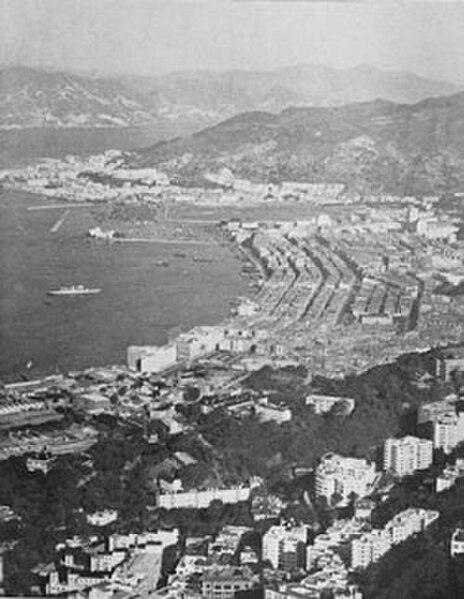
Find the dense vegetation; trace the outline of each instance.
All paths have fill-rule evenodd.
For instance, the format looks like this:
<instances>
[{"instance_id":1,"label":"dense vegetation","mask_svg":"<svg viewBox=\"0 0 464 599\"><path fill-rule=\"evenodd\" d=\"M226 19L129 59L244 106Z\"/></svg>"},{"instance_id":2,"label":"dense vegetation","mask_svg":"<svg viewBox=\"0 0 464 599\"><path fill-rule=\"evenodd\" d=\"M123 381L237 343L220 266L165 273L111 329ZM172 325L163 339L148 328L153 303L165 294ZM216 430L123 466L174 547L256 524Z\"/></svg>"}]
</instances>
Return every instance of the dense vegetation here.
<instances>
[{"instance_id":1,"label":"dense vegetation","mask_svg":"<svg viewBox=\"0 0 464 599\"><path fill-rule=\"evenodd\" d=\"M382 443L389 435L415 432L416 410L421 403L441 398L446 390L434 379L425 386L420 384L420 377L433 371L433 354L401 356L395 363L376 367L358 376L350 376L343 380L314 379L309 387L302 371L295 370L275 371L266 368L253 375L248 382L250 388L275 392L275 399L285 402L292 408L293 420L279 425L272 422L263 424L254 416L238 419L218 410L204 417L200 422L200 429L207 440L221 452L224 476L236 481L243 481L253 474L277 481L296 464L312 467L325 452L334 451L342 454L375 459ZM310 392L314 392L351 397L356 400L356 408L352 415L346 417L338 415L335 411L323 416L316 416L311 408L305 406L304 397Z\"/></svg>"},{"instance_id":2,"label":"dense vegetation","mask_svg":"<svg viewBox=\"0 0 464 599\"><path fill-rule=\"evenodd\" d=\"M399 486L394 495L389 501L395 512L410 506L417 506L440 511L440 519L433 524L430 531L393 548L376 564L367 569L359 578L365 591L365 599L457 599L464 596L464 561L457 559L451 559L449 555L449 545L452 532L457 525L464 522L464 480L453 488L441 494L437 495L422 485L409 482Z\"/></svg>"},{"instance_id":3,"label":"dense vegetation","mask_svg":"<svg viewBox=\"0 0 464 599\"><path fill-rule=\"evenodd\" d=\"M100 419L97 424L102 434L100 441L84 457L62 456L47 475L28 472L21 457L0 463L0 504L9 504L22 518L21 530L8 530L9 537L18 536L19 542L5 557L6 589L8 593L23 593L28 591L32 582L30 571L33 566L53 559L55 544L67 536L90 533L84 513L107 507L118 509L120 516L116 529L123 531L178 526L184 534L214 534L225 524L252 524L249 505L226 506L214 501L207 510L157 510L154 506L156 469L176 451L185 451L198 462L181 469L180 474L185 487L207 484L235 484L245 482L254 474L266 479L269 490L290 499L301 498L302 491L311 487L309 483L298 486L292 476L293 466L313 467L325 451L337 451L343 454L375 458L377 449L388 435L414 431L416 409L419 403L442 397L448 390L426 374L433 371L433 354L403 356L393 364L378 367L361 375L339 380L316 379L309 384L305 369L262 370L252 375L247 382L250 389L272 392L276 400L283 401L292 408L292 421L279 425L272 422L263 424L253 415L239 419L220 409L205 415L194 404L184 407L185 415L195 428L179 438L165 439L159 444L149 447L140 428L123 427L114 419ZM344 416L335 411L324 416L316 416L303 399L310 391L355 397L357 407L351 416ZM398 495L391 498L398 503L385 506L385 518L389 509L399 509L419 500L433 507L434 497L427 493L422 497L413 496L410 489L399 487ZM296 503L289 507L291 516L312 520L314 513L300 514L301 510ZM449 505L449 521L453 523L460 514L458 504Z\"/></svg>"}]
</instances>

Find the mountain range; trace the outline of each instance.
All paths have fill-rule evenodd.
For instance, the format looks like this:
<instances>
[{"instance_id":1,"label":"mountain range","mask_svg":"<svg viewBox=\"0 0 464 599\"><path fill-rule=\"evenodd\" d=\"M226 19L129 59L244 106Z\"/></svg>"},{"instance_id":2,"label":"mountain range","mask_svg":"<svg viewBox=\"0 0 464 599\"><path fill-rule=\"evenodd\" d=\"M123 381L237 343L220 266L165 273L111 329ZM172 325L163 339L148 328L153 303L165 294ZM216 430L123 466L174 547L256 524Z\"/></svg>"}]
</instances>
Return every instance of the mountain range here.
<instances>
[{"instance_id":1,"label":"mountain range","mask_svg":"<svg viewBox=\"0 0 464 599\"><path fill-rule=\"evenodd\" d=\"M198 184L205 173L227 167L237 176L257 181L277 182L282 181L340 182L361 193L388 192L403 194L424 194L455 190L464 190L464 92L453 95L427 99L415 104L400 104L382 100L331 107L288 108L277 114L266 112L252 112L240 114L217 125L186 137L159 143L131 155L127 161L134 166L159 166L180 182L186 184Z\"/></svg>"},{"instance_id":2,"label":"mountain range","mask_svg":"<svg viewBox=\"0 0 464 599\"><path fill-rule=\"evenodd\" d=\"M361 66L343 70L317 64L305 64L297 66L269 71L232 71L219 73L207 71L187 71L156 77L128 76L94 76L21 67L8 67L0 70L0 128L63 127L118 127L161 126L182 135L216 124L242 112L261 111L277 113L289 107L330 106L381 99L402 103L414 103L426 98L456 93L461 89L451 83L431 81L408 72L384 70L368 66Z\"/></svg>"}]
</instances>

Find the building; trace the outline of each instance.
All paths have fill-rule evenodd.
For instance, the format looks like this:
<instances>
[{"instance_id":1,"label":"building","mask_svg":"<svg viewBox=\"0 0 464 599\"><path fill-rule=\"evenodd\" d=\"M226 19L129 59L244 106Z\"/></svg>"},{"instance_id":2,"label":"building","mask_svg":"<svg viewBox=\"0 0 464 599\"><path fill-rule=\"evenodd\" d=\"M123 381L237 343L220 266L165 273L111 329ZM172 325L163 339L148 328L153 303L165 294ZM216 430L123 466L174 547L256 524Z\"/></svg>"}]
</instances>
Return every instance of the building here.
<instances>
[{"instance_id":1,"label":"building","mask_svg":"<svg viewBox=\"0 0 464 599\"><path fill-rule=\"evenodd\" d=\"M435 483L435 489L436 493L440 493L445 491L449 489L455 485L457 480L461 475L460 469L456 466L447 466L437 477Z\"/></svg>"},{"instance_id":2,"label":"building","mask_svg":"<svg viewBox=\"0 0 464 599\"><path fill-rule=\"evenodd\" d=\"M216 563L220 563L223 565L230 562L238 550L242 536L246 533L251 531L252 529L245 527L228 525L224 527L212 542L208 543L208 556Z\"/></svg>"},{"instance_id":3,"label":"building","mask_svg":"<svg viewBox=\"0 0 464 599\"><path fill-rule=\"evenodd\" d=\"M418 508L409 508L396 515L387 523L383 529L375 529L353 540L351 546L351 565L352 569L363 569L376 562L392 547L403 542L410 537L424 531L434 522L438 519L439 515L437 511L429 510Z\"/></svg>"},{"instance_id":4,"label":"building","mask_svg":"<svg viewBox=\"0 0 464 599\"><path fill-rule=\"evenodd\" d=\"M247 501L249 498L251 490L250 486L236 487L225 489L220 489L216 488L204 490L194 490L185 492L167 493L159 494L156 499L157 507L168 509L180 509L184 508L203 509L208 507L212 501L220 501L225 504L229 504Z\"/></svg>"},{"instance_id":5,"label":"building","mask_svg":"<svg viewBox=\"0 0 464 599\"><path fill-rule=\"evenodd\" d=\"M418 438L413 436L408 436L398 439L391 438L387 439L384 445L384 469L393 473L399 477L410 475L418 471L426 469L432 464L433 458L433 443L431 440Z\"/></svg>"},{"instance_id":6,"label":"building","mask_svg":"<svg viewBox=\"0 0 464 599\"><path fill-rule=\"evenodd\" d=\"M345 397L331 396L316 394L309 394L305 400L306 406L313 406L315 414L323 414L329 412L335 405L339 405L348 415L355 409L355 400L351 398Z\"/></svg>"},{"instance_id":7,"label":"building","mask_svg":"<svg viewBox=\"0 0 464 599\"><path fill-rule=\"evenodd\" d=\"M360 538L353 540L351 547L351 569L364 569L379 559L390 550L392 544L389 539L385 536L381 530L372 530L374 531L363 534Z\"/></svg>"},{"instance_id":8,"label":"building","mask_svg":"<svg viewBox=\"0 0 464 599\"><path fill-rule=\"evenodd\" d=\"M282 404L278 405L270 402L267 397L263 397L258 402L253 404L254 409L257 416L261 422L266 422L273 421L279 424L290 421L292 417L291 410L286 405Z\"/></svg>"},{"instance_id":9,"label":"building","mask_svg":"<svg viewBox=\"0 0 464 599\"><path fill-rule=\"evenodd\" d=\"M199 358L215 352L219 350L222 342L225 338L225 331L223 327L217 326L202 326L197 327L186 333L180 334L175 343L176 349L177 361L187 363Z\"/></svg>"},{"instance_id":10,"label":"building","mask_svg":"<svg viewBox=\"0 0 464 599\"><path fill-rule=\"evenodd\" d=\"M433 445L435 449L442 449L446 455L447 454L451 453L458 443L458 416L455 414L445 414L438 420L432 423L433 431Z\"/></svg>"},{"instance_id":11,"label":"building","mask_svg":"<svg viewBox=\"0 0 464 599\"><path fill-rule=\"evenodd\" d=\"M288 571L305 567L308 530L305 525L294 527L281 525L279 526L272 526L263 537L262 546L263 551L262 556L263 561L269 561L275 569L286 570Z\"/></svg>"},{"instance_id":12,"label":"building","mask_svg":"<svg viewBox=\"0 0 464 599\"><path fill-rule=\"evenodd\" d=\"M444 351L442 353L435 361L435 375L447 382L451 380L453 373L464 372L464 348L460 348L455 348Z\"/></svg>"},{"instance_id":13,"label":"building","mask_svg":"<svg viewBox=\"0 0 464 599\"><path fill-rule=\"evenodd\" d=\"M169 368L171 368L177 364L177 348L175 344L169 344L164 346L129 346L128 351L128 367L139 372L158 373Z\"/></svg>"},{"instance_id":14,"label":"building","mask_svg":"<svg viewBox=\"0 0 464 599\"><path fill-rule=\"evenodd\" d=\"M114 522L118 519L118 514L117 510L106 509L89 514L86 517L88 523L92 526L99 527L103 527Z\"/></svg>"},{"instance_id":15,"label":"building","mask_svg":"<svg viewBox=\"0 0 464 599\"><path fill-rule=\"evenodd\" d=\"M400 543L415 534L422 532L432 524L439 516L439 512L435 511L418 508L408 508L393 517L384 528L384 532L393 545Z\"/></svg>"},{"instance_id":16,"label":"building","mask_svg":"<svg viewBox=\"0 0 464 599\"><path fill-rule=\"evenodd\" d=\"M355 510L354 517L358 520L370 521L371 517L376 505L374 501L366 498L358 500L355 504Z\"/></svg>"},{"instance_id":17,"label":"building","mask_svg":"<svg viewBox=\"0 0 464 599\"><path fill-rule=\"evenodd\" d=\"M456 528L452 535L451 540L450 553L452 557L464 554L464 528Z\"/></svg>"},{"instance_id":18,"label":"building","mask_svg":"<svg viewBox=\"0 0 464 599\"><path fill-rule=\"evenodd\" d=\"M316 470L316 478L315 482L316 490L316 494L318 498L325 498L329 504L337 503L340 504L347 504L354 495L358 497L363 497L369 494L372 490L377 477L374 463L369 463L368 460L349 457L344 457L333 453L329 453L322 457L321 461Z\"/></svg>"},{"instance_id":19,"label":"building","mask_svg":"<svg viewBox=\"0 0 464 599\"><path fill-rule=\"evenodd\" d=\"M258 581L257 577L253 575L252 571L247 566L239 567L225 566L227 567L215 567L203 573L201 583L201 596L205 599L232 599L240 592L251 590L257 585Z\"/></svg>"}]
</instances>

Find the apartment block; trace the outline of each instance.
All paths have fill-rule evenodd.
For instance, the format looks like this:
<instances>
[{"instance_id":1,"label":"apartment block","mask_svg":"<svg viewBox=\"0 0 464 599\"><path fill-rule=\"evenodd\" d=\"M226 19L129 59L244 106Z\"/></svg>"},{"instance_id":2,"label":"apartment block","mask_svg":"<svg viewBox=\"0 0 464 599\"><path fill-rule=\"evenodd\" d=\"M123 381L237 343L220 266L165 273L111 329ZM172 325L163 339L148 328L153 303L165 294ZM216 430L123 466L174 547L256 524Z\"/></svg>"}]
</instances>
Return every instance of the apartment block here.
<instances>
[{"instance_id":1,"label":"apartment block","mask_svg":"<svg viewBox=\"0 0 464 599\"><path fill-rule=\"evenodd\" d=\"M335 454L329 453L322 457L321 461L316 470L316 495L320 498L324 497L328 503L332 503L335 497L339 497L339 504L348 503L353 493L358 497L364 497L370 493L377 477L374 463L371 463L364 459L345 457Z\"/></svg>"},{"instance_id":2,"label":"apartment block","mask_svg":"<svg viewBox=\"0 0 464 599\"><path fill-rule=\"evenodd\" d=\"M271 527L263 537L262 545L263 551L263 560L269 560L275 569L290 570L305 567L308 530L306 526L290 527L282 525Z\"/></svg>"},{"instance_id":3,"label":"apartment block","mask_svg":"<svg viewBox=\"0 0 464 599\"><path fill-rule=\"evenodd\" d=\"M412 435L397 439L391 438L387 439L384 445L384 469L393 473L399 477L410 475L418 471L426 469L432 464L433 458L433 441L419 438Z\"/></svg>"},{"instance_id":4,"label":"apartment block","mask_svg":"<svg viewBox=\"0 0 464 599\"><path fill-rule=\"evenodd\" d=\"M353 540L351 548L351 569L365 568L382 557L386 553L390 550L392 544L390 540L385 536L381 530L375 530L371 532L363 534L360 538Z\"/></svg>"}]
</instances>

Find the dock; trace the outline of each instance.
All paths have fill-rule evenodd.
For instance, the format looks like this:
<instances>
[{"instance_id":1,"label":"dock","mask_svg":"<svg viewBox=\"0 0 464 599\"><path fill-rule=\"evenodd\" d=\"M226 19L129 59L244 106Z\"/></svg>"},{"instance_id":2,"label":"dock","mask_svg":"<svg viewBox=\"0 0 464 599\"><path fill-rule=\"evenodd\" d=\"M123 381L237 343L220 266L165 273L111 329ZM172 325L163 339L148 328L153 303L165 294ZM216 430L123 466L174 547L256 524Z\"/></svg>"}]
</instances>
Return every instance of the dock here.
<instances>
[{"instance_id":1,"label":"dock","mask_svg":"<svg viewBox=\"0 0 464 599\"><path fill-rule=\"evenodd\" d=\"M56 222L51 228L50 231L53 233L57 233L60 228L66 219L70 212L70 210L67 210Z\"/></svg>"},{"instance_id":2,"label":"dock","mask_svg":"<svg viewBox=\"0 0 464 599\"><path fill-rule=\"evenodd\" d=\"M51 210L51 209L74 208L87 207L94 206L96 203L88 202L79 202L73 203L67 202L65 203L55 204L51 204L32 206L27 207L27 211Z\"/></svg>"},{"instance_id":3,"label":"dock","mask_svg":"<svg viewBox=\"0 0 464 599\"><path fill-rule=\"evenodd\" d=\"M112 241L120 243L147 243L173 245L184 245L207 246L214 246L218 245L217 242L185 239L177 239L155 238L113 238Z\"/></svg>"}]
</instances>

